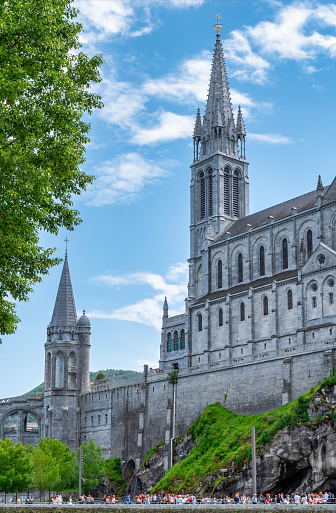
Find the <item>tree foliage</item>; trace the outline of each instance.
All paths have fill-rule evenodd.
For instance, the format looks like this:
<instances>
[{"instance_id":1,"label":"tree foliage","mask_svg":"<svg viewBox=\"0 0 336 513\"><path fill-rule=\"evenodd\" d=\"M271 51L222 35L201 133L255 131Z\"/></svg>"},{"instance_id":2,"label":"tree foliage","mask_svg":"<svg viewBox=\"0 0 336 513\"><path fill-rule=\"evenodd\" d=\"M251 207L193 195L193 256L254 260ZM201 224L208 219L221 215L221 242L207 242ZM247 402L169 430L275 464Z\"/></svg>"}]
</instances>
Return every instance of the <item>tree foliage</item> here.
<instances>
[{"instance_id":1,"label":"tree foliage","mask_svg":"<svg viewBox=\"0 0 336 513\"><path fill-rule=\"evenodd\" d=\"M31 482L30 484L31 488L36 489L40 491L40 499L41 497L42 491L55 489L60 478L59 465L55 457L54 458L50 447L40 447L39 444L32 450L30 454L32 469Z\"/></svg>"},{"instance_id":2,"label":"tree foliage","mask_svg":"<svg viewBox=\"0 0 336 513\"><path fill-rule=\"evenodd\" d=\"M97 447L91 438L88 442L83 441L82 445L83 465L82 473L83 483L82 487L86 491L93 489L101 483L104 477L105 473L105 460L102 454L101 448L98 444ZM77 458L79 462L79 448L77 452Z\"/></svg>"},{"instance_id":3,"label":"tree foliage","mask_svg":"<svg viewBox=\"0 0 336 513\"><path fill-rule=\"evenodd\" d=\"M0 240L0 335L14 333L19 320L16 314L14 301L26 301L33 286L60 259L53 257L54 248L41 248L39 240L39 230L45 230L57 235L60 226L70 230L80 223L79 213L73 206L72 195L79 195L94 179L79 169L83 162L90 124L82 119L84 114L91 114L94 109L102 107L100 97L89 90L90 83L100 82L99 69L102 62L102 56L89 57L80 51L79 37L82 27L76 20L77 11L71 6L72 0L13 0L0 3Z\"/></svg>"},{"instance_id":4,"label":"tree foliage","mask_svg":"<svg viewBox=\"0 0 336 513\"><path fill-rule=\"evenodd\" d=\"M52 488L58 491L61 490L65 490L74 486L76 478L75 472L76 468L76 457L75 453L71 452L68 446L58 440L52 440L49 438L42 438L38 445L39 448L45 453L51 455L58 467L58 478L55 482Z\"/></svg>"},{"instance_id":5,"label":"tree foliage","mask_svg":"<svg viewBox=\"0 0 336 513\"><path fill-rule=\"evenodd\" d=\"M21 492L27 489L30 481L30 463L25 449L21 442L15 444L7 438L0 440L0 491L5 493L14 492Z\"/></svg>"}]
</instances>

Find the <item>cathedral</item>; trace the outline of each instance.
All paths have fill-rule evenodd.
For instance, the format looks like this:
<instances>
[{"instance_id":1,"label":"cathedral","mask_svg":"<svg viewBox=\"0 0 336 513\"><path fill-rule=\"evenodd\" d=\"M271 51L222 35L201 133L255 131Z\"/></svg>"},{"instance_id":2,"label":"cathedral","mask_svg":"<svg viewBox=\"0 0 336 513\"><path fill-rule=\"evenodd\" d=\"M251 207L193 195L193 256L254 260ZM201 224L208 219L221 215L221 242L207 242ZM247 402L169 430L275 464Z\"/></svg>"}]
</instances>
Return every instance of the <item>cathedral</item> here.
<instances>
[{"instance_id":1,"label":"cathedral","mask_svg":"<svg viewBox=\"0 0 336 513\"><path fill-rule=\"evenodd\" d=\"M90 321L84 313L78 320L66 255L51 322L48 326L45 347L45 389L42 395L0 400L0 436L36 444L42 435L57 438L75 450L81 442L91 438L100 445L106 457L120 457L125 478L131 477L152 446L164 441L164 471L172 464L171 443L175 436L183 434L209 404L217 402L237 413L260 413L279 407L294 399L334 372L336 344L335 286L336 274L336 179L327 187L318 176L316 190L253 214L249 214L249 181L245 145L247 136L240 106L235 122L232 108L223 51L217 23L209 90L204 117L197 111L193 139L190 192L190 241L189 280L184 313L169 317L168 300L164 301L159 364L157 369L145 367L142 381L138 384L114 388L107 383L90 385L89 372L91 333ZM167 374L176 369L177 382L173 383Z\"/></svg>"}]
</instances>

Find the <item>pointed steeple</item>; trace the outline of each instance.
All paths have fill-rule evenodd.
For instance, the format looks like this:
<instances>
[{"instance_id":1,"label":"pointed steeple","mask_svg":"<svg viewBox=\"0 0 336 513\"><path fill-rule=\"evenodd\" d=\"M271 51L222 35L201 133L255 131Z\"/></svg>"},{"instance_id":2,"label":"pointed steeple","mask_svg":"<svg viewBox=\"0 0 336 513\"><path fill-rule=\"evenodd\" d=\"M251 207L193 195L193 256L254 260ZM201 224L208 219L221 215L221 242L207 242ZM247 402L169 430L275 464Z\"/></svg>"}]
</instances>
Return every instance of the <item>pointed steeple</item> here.
<instances>
[{"instance_id":1,"label":"pointed steeple","mask_svg":"<svg viewBox=\"0 0 336 513\"><path fill-rule=\"evenodd\" d=\"M166 318L168 317L168 306L167 297L165 297L163 308L163 317Z\"/></svg>"},{"instance_id":2,"label":"pointed steeple","mask_svg":"<svg viewBox=\"0 0 336 513\"><path fill-rule=\"evenodd\" d=\"M207 101L203 124L203 137L218 138L218 134L212 134L211 129L217 125L218 119L218 112L220 112L221 122L219 126L223 126L224 130L220 137L224 136L224 145L223 150L227 153L232 153L231 149L230 139L235 135L235 127L228 82L223 51L219 33L217 32L212 64L211 74ZM210 146L207 150L211 152Z\"/></svg>"},{"instance_id":3,"label":"pointed steeple","mask_svg":"<svg viewBox=\"0 0 336 513\"><path fill-rule=\"evenodd\" d=\"M243 118L240 104L238 107L238 114L237 118L236 131L238 136L245 136L246 134Z\"/></svg>"},{"instance_id":4,"label":"pointed steeple","mask_svg":"<svg viewBox=\"0 0 336 513\"><path fill-rule=\"evenodd\" d=\"M194 129L193 136L194 137L192 138L201 137L202 133L202 124L200 112L200 110L198 107L197 112L196 119Z\"/></svg>"},{"instance_id":5,"label":"pointed steeple","mask_svg":"<svg viewBox=\"0 0 336 513\"><path fill-rule=\"evenodd\" d=\"M323 186L321 178L321 175L318 175L317 191L322 190L323 192Z\"/></svg>"},{"instance_id":6,"label":"pointed steeple","mask_svg":"<svg viewBox=\"0 0 336 513\"><path fill-rule=\"evenodd\" d=\"M56 299L50 326L76 327L77 321L77 316L73 293L68 263L67 252L66 250L64 263Z\"/></svg>"}]
</instances>

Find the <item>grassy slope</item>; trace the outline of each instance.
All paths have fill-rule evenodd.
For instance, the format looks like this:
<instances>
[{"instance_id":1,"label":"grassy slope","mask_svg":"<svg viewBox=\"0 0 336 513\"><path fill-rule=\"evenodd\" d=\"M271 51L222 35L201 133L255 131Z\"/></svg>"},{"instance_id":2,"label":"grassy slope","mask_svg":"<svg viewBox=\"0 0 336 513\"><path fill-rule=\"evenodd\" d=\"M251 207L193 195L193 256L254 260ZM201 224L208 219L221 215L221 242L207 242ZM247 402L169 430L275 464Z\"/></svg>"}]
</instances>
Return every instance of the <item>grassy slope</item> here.
<instances>
[{"instance_id":1,"label":"grassy slope","mask_svg":"<svg viewBox=\"0 0 336 513\"><path fill-rule=\"evenodd\" d=\"M127 370L120 370L108 369L94 372L90 372L90 381L93 382L99 372L102 372L106 378L113 380L113 386L118 387L118 386L134 384L138 383L142 377L143 373L135 371ZM40 393L44 392L44 383L41 384L25 394L23 395L28 395L33 394Z\"/></svg>"},{"instance_id":2,"label":"grassy slope","mask_svg":"<svg viewBox=\"0 0 336 513\"><path fill-rule=\"evenodd\" d=\"M233 461L236 467L252 457L251 446L251 426L254 425L256 430L256 445L259 450L268 442L282 429L289 425L295 426L309 421L308 414L309 403L317 389L336 384L336 377L331 377L294 401L282 407L264 414L254 415L238 415L217 404L213 404L207 407L203 413L189 429L194 445L188 456L182 461L176 464L169 470L161 481L154 487L153 491L163 490L172 492L187 491L195 491L203 479L210 474L220 472L220 468L227 468ZM220 477L215 487L221 482Z\"/></svg>"}]
</instances>

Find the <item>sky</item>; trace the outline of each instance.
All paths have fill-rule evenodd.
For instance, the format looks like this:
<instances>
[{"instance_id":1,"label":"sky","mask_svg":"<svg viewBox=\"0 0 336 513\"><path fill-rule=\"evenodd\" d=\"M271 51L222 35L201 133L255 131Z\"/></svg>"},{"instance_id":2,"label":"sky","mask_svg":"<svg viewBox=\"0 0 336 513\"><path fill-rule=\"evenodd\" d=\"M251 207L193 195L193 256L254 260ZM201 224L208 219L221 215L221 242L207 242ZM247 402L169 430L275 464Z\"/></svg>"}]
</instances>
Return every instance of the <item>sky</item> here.
<instances>
[{"instance_id":1,"label":"sky","mask_svg":"<svg viewBox=\"0 0 336 513\"><path fill-rule=\"evenodd\" d=\"M187 292L187 260L189 252L189 180L193 153L192 134L197 108L204 112L216 33L213 28L216 11L220 14L223 27L221 34L235 117L239 103L242 107L246 130L246 156L250 164L250 214L315 189L319 173L325 186L330 184L336 174L336 97L336 2L327 1L179 0L75 0L84 29L81 39L85 54L103 54L102 82L92 88L102 96L105 107L91 116L91 141L87 146L84 171L97 177L93 185L74 202L84 222L72 232L60 231L57 237L42 233L41 241L44 246L57 248L56 254L63 258L67 236L69 265L78 316L84 308L91 321L91 371L108 368L142 370L145 363L157 368L163 300L167 295L170 315L182 313ZM25 393L44 380L44 346L47 326L50 322L62 269L62 265L52 269L34 289L28 302L17 305L21 322L15 335L4 337L0 350L0 397L5 398Z\"/></svg>"}]
</instances>

